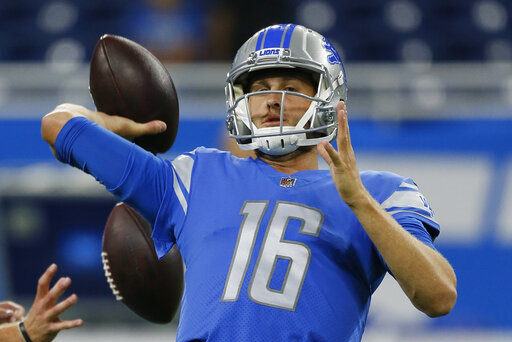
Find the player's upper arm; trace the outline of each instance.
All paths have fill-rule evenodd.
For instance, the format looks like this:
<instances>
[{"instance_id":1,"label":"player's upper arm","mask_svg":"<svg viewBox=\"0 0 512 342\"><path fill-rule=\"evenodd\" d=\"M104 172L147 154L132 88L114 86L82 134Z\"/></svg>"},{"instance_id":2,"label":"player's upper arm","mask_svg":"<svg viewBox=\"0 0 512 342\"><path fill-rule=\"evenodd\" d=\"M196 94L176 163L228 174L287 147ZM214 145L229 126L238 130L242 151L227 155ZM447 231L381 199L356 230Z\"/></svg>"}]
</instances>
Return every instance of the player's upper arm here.
<instances>
[{"instance_id":1,"label":"player's upper arm","mask_svg":"<svg viewBox=\"0 0 512 342\"><path fill-rule=\"evenodd\" d=\"M164 201L159 211L154 223L152 236L155 243L155 248L158 256L161 257L167 253L175 242L180 232L187 215L192 184L192 176L197 156L196 151L183 154L174 159L170 164L171 173L170 173Z\"/></svg>"}]
</instances>

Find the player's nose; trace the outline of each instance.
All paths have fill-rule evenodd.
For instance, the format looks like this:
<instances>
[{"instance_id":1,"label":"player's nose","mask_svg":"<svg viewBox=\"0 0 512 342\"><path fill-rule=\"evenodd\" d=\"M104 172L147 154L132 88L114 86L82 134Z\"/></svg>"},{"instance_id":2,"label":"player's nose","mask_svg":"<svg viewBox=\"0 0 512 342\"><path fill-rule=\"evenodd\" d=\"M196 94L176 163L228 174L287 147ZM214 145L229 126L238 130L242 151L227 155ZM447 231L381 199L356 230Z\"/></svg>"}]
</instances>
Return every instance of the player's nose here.
<instances>
[{"instance_id":1,"label":"player's nose","mask_svg":"<svg viewBox=\"0 0 512 342\"><path fill-rule=\"evenodd\" d=\"M266 103L269 109L270 108L280 108L281 104L281 100L282 95L278 93L272 93L266 95Z\"/></svg>"}]
</instances>

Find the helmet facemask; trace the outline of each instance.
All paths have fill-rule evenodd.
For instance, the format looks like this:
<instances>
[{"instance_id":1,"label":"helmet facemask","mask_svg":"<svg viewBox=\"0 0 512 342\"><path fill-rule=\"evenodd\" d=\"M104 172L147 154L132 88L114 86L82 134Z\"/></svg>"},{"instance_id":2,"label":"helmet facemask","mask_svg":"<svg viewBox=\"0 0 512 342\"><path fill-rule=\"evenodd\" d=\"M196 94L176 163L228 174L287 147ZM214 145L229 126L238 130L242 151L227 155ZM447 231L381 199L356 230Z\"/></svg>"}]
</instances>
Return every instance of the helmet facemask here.
<instances>
[{"instance_id":1,"label":"helmet facemask","mask_svg":"<svg viewBox=\"0 0 512 342\"><path fill-rule=\"evenodd\" d=\"M345 77L342 66L336 70L334 76L331 68L310 58L294 57L292 48L288 49L271 49L272 54L250 52L245 59L240 55L244 53L244 48L256 35L239 50L232 69L228 75L226 86L227 108L227 128L231 137L236 139L240 149L247 150L258 149L264 153L272 155L282 155L290 153L302 146L312 146L323 140L331 141L335 138L337 130L337 116L336 111L337 103L346 97ZM260 71L274 70L279 69L282 73L289 69L291 75L312 75L315 82L316 94L312 96L289 90L269 90L250 92L249 88L252 76ZM271 94L279 94L280 99L279 114L279 125L259 128L254 124L249 104L251 98L258 96L267 96ZM297 123L293 126L287 126L283 124L285 120L284 116L287 105L292 98L297 96L312 102ZM297 32L304 33L305 27L296 27Z\"/></svg>"}]
</instances>

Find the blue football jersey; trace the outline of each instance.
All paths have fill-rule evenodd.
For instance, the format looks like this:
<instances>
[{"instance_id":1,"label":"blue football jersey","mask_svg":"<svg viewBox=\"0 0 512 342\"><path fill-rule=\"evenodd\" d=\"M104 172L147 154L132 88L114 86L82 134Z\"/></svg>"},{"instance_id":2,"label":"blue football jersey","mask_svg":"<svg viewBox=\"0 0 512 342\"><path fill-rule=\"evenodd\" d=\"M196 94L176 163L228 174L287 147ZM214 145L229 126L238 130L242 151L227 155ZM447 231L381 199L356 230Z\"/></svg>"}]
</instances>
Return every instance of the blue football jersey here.
<instances>
[{"instance_id":1,"label":"blue football jersey","mask_svg":"<svg viewBox=\"0 0 512 342\"><path fill-rule=\"evenodd\" d=\"M78 119L73 124L65 125L55 145L59 158L92 174L111 191L136 208L153 224L153 237L158 256L164 256L176 242L186 264L185 287L179 323L177 341L360 341L365 326L371 296L384 277L387 267L373 244L353 213L340 197L328 170L307 170L288 175L279 172L259 159L240 159L227 152L203 148L182 155L171 161L163 160L112 134ZM412 180L387 172L366 171L361 173L362 180L369 193L405 228L410 220L420 222L427 228L411 228L410 233L432 246L432 238L438 234L439 228L429 205ZM105 160L116 161L105 165ZM98 143L91 147L90 140Z\"/></svg>"},{"instance_id":2,"label":"blue football jersey","mask_svg":"<svg viewBox=\"0 0 512 342\"><path fill-rule=\"evenodd\" d=\"M374 246L352 212L342 200L333 183L329 170L314 170L302 171L290 176L279 172L261 160L239 159L229 153L202 148L175 158L172 164L174 194L167 199L171 202L180 202L179 207L168 205L175 210L164 210L159 213L159 224L153 229L159 255L164 255L170 246L165 242L176 241L186 263L186 283L178 335L178 341L200 340L225 341L360 341L364 328L371 296L383 278L386 268ZM435 231L438 227L428 204L411 180L387 172L363 172L361 176L364 184L375 199L393 215L400 217L414 216L424 222Z\"/></svg>"}]
</instances>

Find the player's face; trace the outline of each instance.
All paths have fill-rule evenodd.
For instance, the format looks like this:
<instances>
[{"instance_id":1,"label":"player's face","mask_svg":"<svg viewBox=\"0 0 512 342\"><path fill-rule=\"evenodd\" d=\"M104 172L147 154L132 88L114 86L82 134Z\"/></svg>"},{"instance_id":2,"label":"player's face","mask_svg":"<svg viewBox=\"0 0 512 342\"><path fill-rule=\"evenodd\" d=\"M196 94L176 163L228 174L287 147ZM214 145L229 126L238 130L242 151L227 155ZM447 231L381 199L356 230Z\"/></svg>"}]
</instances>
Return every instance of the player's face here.
<instances>
[{"instance_id":1,"label":"player's face","mask_svg":"<svg viewBox=\"0 0 512 342\"><path fill-rule=\"evenodd\" d=\"M278 72L266 73L254 77L251 81L249 92L272 90L284 90L298 92L310 96L314 96L315 90L311 81L297 74L284 71L276 71ZM282 103L282 93L271 93L267 94L257 95L249 97L249 106L251 113L252 120L257 128L271 127L280 125L280 114ZM301 118L312 102L305 98L299 96L287 94L285 97L283 115L283 126L295 126Z\"/></svg>"}]
</instances>

